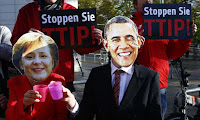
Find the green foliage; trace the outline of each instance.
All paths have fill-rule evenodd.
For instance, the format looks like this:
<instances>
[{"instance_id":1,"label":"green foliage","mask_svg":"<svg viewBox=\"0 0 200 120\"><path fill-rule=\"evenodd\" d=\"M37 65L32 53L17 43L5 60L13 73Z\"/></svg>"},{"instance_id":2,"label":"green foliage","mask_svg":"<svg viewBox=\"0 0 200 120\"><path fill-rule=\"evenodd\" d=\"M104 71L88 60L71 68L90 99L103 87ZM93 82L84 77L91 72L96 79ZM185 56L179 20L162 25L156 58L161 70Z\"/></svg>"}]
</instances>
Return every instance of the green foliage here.
<instances>
[{"instance_id":1,"label":"green foliage","mask_svg":"<svg viewBox=\"0 0 200 120\"><path fill-rule=\"evenodd\" d=\"M108 20L115 16L119 15L124 16L130 17L131 15L131 11L133 8L132 0L101 0L79 0L79 8L96 8L97 12L97 24L99 29L103 30L104 26L104 25L107 21Z\"/></svg>"},{"instance_id":2,"label":"green foliage","mask_svg":"<svg viewBox=\"0 0 200 120\"><path fill-rule=\"evenodd\" d=\"M193 5L191 5L192 9L192 17L194 21L197 26L197 31L195 35L194 34L194 38L193 42L197 42L195 41L200 40L200 2L198 1L194 1Z\"/></svg>"},{"instance_id":3,"label":"green foliage","mask_svg":"<svg viewBox=\"0 0 200 120\"><path fill-rule=\"evenodd\" d=\"M124 16L131 17L131 12L134 8L133 5L132 0L95 0L79 0L79 8L96 8L97 12L97 27L103 31L104 25L107 21L108 20L115 16L119 15ZM192 20L193 18L198 28L198 30L194 37L194 41L195 41L199 40L200 36L200 0L164 0L164 3L184 3L191 4L192 14ZM154 3L160 3L160 0L154 0Z\"/></svg>"}]
</instances>

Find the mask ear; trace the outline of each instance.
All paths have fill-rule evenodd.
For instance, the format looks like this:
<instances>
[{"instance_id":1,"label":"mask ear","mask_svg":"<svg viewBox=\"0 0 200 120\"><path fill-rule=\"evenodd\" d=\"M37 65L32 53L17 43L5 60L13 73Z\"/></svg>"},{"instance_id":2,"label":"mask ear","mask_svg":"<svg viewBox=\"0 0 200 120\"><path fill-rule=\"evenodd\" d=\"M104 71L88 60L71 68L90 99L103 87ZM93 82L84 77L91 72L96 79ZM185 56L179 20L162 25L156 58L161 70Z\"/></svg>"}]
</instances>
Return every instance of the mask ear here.
<instances>
[{"instance_id":1,"label":"mask ear","mask_svg":"<svg viewBox=\"0 0 200 120\"><path fill-rule=\"evenodd\" d=\"M144 45L145 41L145 38L144 37L139 35L138 38L138 48L140 48Z\"/></svg>"},{"instance_id":2,"label":"mask ear","mask_svg":"<svg viewBox=\"0 0 200 120\"><path fill-rule=\"evenodd\" d=\"M103 42L104 48L105 48L107 52L109 52L108 43L108 41L104 39L103 38Z\"/></svg>"}]
</instances>

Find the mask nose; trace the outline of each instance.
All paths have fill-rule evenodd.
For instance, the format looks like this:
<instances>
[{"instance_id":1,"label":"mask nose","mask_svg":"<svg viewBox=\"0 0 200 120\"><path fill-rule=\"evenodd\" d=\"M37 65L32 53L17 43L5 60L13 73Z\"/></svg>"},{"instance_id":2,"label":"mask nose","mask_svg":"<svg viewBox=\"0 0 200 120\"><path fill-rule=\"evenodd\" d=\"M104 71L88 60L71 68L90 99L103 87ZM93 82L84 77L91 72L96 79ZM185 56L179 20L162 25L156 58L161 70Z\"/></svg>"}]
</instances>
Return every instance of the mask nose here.
<instances>
[{"instance_id":1,"label":"mask nose","mask_svg":"<svg viewBox=\"0 0 200 120\"><path fill-rule=\"evenodd\" d=\"M119 48L123 48L121 49L126 48L129 46L127 41L124 39L122 39L119 45Z\"/></svg>"},{"instance_id":2,"label":"mask nose","mask_svg":"<svg viewBox=\"0 0 200 120\"><path fill-rule=\"evenodd\" d=\"M37 64L41 63L41 60L38 56L34 59L33 64Z\"/></svg>"}]
</instances>

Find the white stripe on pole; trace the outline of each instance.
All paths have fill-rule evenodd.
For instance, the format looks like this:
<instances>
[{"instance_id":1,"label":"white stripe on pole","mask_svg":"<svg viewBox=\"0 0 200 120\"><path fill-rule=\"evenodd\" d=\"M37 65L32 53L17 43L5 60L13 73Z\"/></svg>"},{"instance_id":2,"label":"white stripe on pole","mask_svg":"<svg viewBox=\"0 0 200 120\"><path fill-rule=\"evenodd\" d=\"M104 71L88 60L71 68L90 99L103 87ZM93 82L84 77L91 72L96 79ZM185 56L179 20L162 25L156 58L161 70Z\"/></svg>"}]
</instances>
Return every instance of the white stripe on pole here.
<instances>
[{"instance_id":1,"label":"white stripe on pole","mask_svg":"<svg viewBox=\"0 0 200 120\"><path fill-rule=\"evenodd\" d=\"M64 2L69 4L73 6L78 9L78 0L64 0Z\"/></svg>"}]
</instances>

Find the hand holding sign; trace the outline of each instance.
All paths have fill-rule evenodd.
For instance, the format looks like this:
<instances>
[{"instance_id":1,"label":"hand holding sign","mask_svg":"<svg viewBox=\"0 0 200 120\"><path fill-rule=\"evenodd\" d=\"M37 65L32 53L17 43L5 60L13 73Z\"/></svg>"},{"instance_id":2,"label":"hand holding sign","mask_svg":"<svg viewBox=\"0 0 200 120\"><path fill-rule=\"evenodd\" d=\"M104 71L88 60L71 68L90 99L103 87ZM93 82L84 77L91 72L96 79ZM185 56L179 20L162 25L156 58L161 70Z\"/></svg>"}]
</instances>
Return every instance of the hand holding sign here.
<instances>
[{"instance_id":1,"label":"hand holding sign","mask_svg":"<svg viewBox=\"0 0 200 120\"><path fill-rule=\"evenodd\" d=\"M94 30L92 31L95 37L95 39L99 40L98 41L99 46L103 41L102 32L100 29L94 28Z\"/></svg>"},{"instance_id":2,"label":"hand holding sign","mask_svg":"<svg viewBox=\"0 0 200 120\"><path fill-rule=\"evenodd\" d=\"M197 26L194 22L194 19L192 22L192 30L193 36L197 31Z\"/></svg>"}]
</instances>

